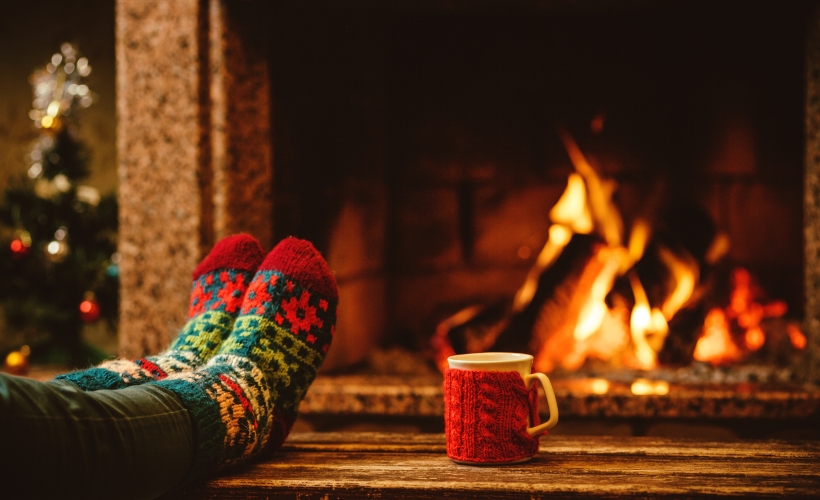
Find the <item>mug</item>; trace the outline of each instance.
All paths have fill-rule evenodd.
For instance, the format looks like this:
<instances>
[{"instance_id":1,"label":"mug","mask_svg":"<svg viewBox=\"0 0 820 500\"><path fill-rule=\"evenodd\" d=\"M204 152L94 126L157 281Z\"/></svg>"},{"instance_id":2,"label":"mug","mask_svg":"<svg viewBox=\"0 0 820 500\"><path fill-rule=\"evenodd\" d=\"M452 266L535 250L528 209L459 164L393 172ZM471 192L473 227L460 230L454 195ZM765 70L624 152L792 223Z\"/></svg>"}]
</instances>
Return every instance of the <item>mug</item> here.
<instances>
[{"instance_id":1,"label":"mug","mask_svg":"<svg viewBox=\"0 0 820 500\"><path fill-rule=\"evenodd\" d=\"M559 415L554 392L547 376L542 373L530 373L534 357L528 354L495 352L455 355L448 358L448 368L445 373L444 391L445 395L445 427L448 457L461 464L490 465L519 463L527 461L537 454L539 436L557 424ZM540 424L537 406L538 392L534 384L537 379L546 393L549 409L549 421Z\"/></svg>"}]
</instances>

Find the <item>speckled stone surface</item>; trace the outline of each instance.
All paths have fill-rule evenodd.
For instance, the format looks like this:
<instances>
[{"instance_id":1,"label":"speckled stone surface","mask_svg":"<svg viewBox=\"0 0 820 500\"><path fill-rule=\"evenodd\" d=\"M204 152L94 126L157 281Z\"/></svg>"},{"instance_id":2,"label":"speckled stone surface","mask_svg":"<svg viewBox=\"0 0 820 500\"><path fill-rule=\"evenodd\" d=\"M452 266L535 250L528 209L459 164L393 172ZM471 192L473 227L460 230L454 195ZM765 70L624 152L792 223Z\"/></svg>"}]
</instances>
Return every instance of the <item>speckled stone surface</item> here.
<instances>
[{"instance_id":1,"label":"speckled stone surface","mask_svg":"<svg viewBox=\"0 0 820 500\"><path fill-rule=\"evenodd\" d=\"M611 383L607 394L593 394L590 379L562 380L552 380L561 415L566 417L671 418L807 418L820 415L820 388L789 385L763 387L755 384L695 385L671 384L668 395L637 396L632 393L628 384ZM440 377L351 376L318 377L309 390L300 407L300 413L307 415L335 414L346 415L371 415L426 417L443 416L444 407L442 382ZM542 400L542 409L546 409L546 402Z\"/></svg>"},{"instance_id":2,"label":"speckled stone surface","mask_svg":"<svg viewBox=\"0 0 820 500\"><path fill-rule=\"evenodd\" d=\"M806 56L807 65L805 135L806 144L804 188L805 192L804 210L805 288L806 301L805 322L805 329L808 339L807 349L809 353L807 371L815 382L820 381L820 6L815 6L808 20Z\"/></svg>"},{"instance_id":3,"label":"speckled stone surface","mask_svg":"<svg viewBox=\"0 0 820 500\"><path fill-rule=\"evenodd\" d=\"M209 11L211 126L213 169L214 230L216 239L239 232L246 232L254 235L266 249L272 247L272 161L270 99L270 86L268 72L268 60L264 44L252 29L245 30L233 9L238 5L218 0L209 0Z\"/></svg>"},{"instance_id":4,"label":"speckled stone surface","mask_svg":"<svg viewBox=\"0 0 820 500\"><path fill-rule=\"evenodd\" d=\"M118 0L116 17L118 129L121 277L120 347L123 355L134 356L157 352L167 345L186 319L191 271L218 238L241 231L255 235L268 249L272 245L271 188L272 164L267 66L263 52L243 43L221 0L202 1Z\"/></svg>"},{"instance_id":5,"label":"speckled stone surface","mask_svg":"<svg viewBox=\"0 0 820 500\"><path fill-rule=\"evenodd\" d=\"M202 221L199 183L201 130L198 98L200 47L199 40L199 0L179 0L172 2L136 0L118 0L116 14L117 85L120 226L121 326L120 346L123 355L132 356L159 351L167 344L186 318L191 272L200 258L200 226Z\"/></svg>"}]
</instances>

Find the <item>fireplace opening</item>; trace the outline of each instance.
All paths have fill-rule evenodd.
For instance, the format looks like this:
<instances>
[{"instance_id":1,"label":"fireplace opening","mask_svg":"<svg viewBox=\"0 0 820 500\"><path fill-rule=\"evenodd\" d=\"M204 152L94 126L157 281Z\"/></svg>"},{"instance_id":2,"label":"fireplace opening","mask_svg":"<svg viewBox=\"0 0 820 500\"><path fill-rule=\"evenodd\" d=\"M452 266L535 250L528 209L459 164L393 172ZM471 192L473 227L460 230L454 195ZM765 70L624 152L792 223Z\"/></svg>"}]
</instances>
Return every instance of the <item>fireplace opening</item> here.
<instances>
[{"instance_id":1,"label":"fireplace opening","mask_svg":"<svg viewBox=\"0 0 820 500\"><path fill-rule=\"evenodd\" d=\"M803 314L802 258L806 3L744 2L635 2L603 6L519 7L421 7L312 9L289 4L236 6L238 17L262 34L269 56L274 163L272 228L277 239L293 234L314 241L335 269L340 290L339 335L325 367L330 371L358 366L375 347L394 347L439 358L449 351L503 348L537 353L552 332L533 333L535 319L517 320L515 303L551 237L583 216L555 217L555 206L573 189L608 201L621 223L601 224L601 214L588 214L597 223L588 231L572 228L572 239L544 272L546 300L560 317L568 303L561 295L573 295L596 247L613 247L605 233L617 232L620 246L628 252L638 227L648 229L640 257L613 270L601 300L609 321L620 315L621 344L601 347L633 356L631 362L588 356L571 367L587 374L694 364L760 363L783 368L795 367L801 354L799 322ZM721 321L720 315L739 351L709 357L709 344L698 342ZM662 314L667 333L636 337L633 316L656 318ZM669 315L670 281L692 280L692 290ZM561 372L572 348L559 345L550 369ZM573 151L591 166L599 186L591 186ZM732 305L744 297L749 310L731 317ZM642 342L652 351L652 362L639 358ZM582 319L566 321L574 331ZM679 270L697 271L682 279Z\"/></svg>"}]
</instances>

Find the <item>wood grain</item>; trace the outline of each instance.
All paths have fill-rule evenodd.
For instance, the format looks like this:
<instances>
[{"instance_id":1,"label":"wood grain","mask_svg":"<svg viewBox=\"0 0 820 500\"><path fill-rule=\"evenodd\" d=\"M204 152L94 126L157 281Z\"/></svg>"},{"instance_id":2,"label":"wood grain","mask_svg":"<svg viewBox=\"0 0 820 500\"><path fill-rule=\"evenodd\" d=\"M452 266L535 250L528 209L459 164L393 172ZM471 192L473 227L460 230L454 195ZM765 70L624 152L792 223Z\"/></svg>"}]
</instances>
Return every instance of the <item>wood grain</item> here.
<instances>
[{"instance_id":1,"label":"wood grain","mask_svg":"<svg viewBox=\"0 0 820 500\"><path fill-rule=\"evenodd\" d=\"M313 433L292 435L284 447L269 460L241 468L184 490L172 493L166 498L289 498L312 499L385 498L425 499L462 498L564 498L591 497L602 498L767 497L783 495L794 497L816 497L820 492L820 442L750 441L714 442L675 439L584 437L546 437L542 439L540 454L528 463L511 466L467 466L455 464L445 456L443 435Z\"/></svg>"}]
</instances>

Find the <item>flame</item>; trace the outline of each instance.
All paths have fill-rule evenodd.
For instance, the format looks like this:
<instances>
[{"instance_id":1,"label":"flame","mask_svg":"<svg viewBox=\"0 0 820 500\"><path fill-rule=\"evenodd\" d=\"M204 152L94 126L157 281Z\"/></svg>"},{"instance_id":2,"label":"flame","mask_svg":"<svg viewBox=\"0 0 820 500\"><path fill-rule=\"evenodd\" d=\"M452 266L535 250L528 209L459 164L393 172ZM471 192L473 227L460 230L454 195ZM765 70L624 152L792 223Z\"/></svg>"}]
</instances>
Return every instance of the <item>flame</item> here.
<instances>
[{"instance_id":1,"label":"flame","mask_svg":"<svg viewBox=\"0 0 820 500\"><path fill-rule=\"evenodd\" d=\"M624 261L622 269L622 274L624 273L642 258L649 238L651 234L651 230L648 222L642 219L637 219L633 225L627 248L629 259Z\"/></svg>"},{"instance_id":2,"label":"flame","mask_svg":"<svg viewBox=\"0 0 820 500\"><path fill-rule=\"evenodd\" d=\"M724 313L722 309L712 309L707 315L704 322L703 333L696 345L693 356L696 360L718 364L736 361L741 358L741 353L739 349L732 339L729 333L729 326Z\"/></svg>"},{"instance_id":3,"label":"flame","mask_svg":"<svg viewBox=\"0 0 820 500\"><path fill-rule=\"evenodd\" d=\"M587 339L599 329L608 310L605 300L607 295L611 289L621 264L624 255L621 249L604 248L595 256L605 264L593 282L586 300L580 311L579 319L574 330L574 337L578 342Z\"/></svg>"},{"instance_id":4,"label":"flame","mask_svg":"<svg viewBox=\"0 0 820 500\"><path fill-rule=\"evenodd\" d=\"M542 272L553 264L560 255L564 248L569 242L573 233L568 227L560 224L553 224L549 230L549 238L539 255L534 266L530 270L524 283L521 288L517 291L513 304L513 312L519 312L525 308L531 301L537 288L538 281Z\"/></svg>"},{"instance_id":5,"label":"flame","mask_svg":"<svg viewBox=\"0 0 820 500\"><path fill-rule=\"evenodd\" d=\"M799 350L803 350L807 344L807 340L805 336L802 332L796 325L791 324L787 326L787 331L790 338L791 343L795 349Z\"/></svg>"},{"instance_id":6,"label":"flame","mask_svg":"<svg viewBox=\"0 0 820 500\"><path fill-rule=\"evenodd\" d=\"M746 331L744 338L746 348L751 351L755 351L760 349L764 345L765 341L765 335L760 327L753 327Z\"/></svg>"},{"instance_id":7,"label":"flame","mask_svg":"<svg viewBox=\"0 0 820 500\"><path fill-rule=\"evenodd\" d=\"M554 207L550 210L550 219L554 222L565 226L571 229L573 233L582 234L588 234L592 232L593 228L593 224L587 202L586 187L583 178L578 173L573 173L569 175L567 187Z\"/></svg>"},{"instance_id":8,"label":"flame","mask_svg":"<svg viewBox=\"0 0 820 500\"><path fill-rule=\"evenodd\" d=\"M578 369L591 357L606 361L621 356L614 362L640 369L654 368L669 331L669 322L689 303L699 299L706 292L699 284L701 278L698 262L686 251L667 248L655 242L651 248L669 272L669 280L664 289L651 287L653 305L634 267L645 255L652 233L651 225L640 217L634 221L625 244L622 217L612 201L615 184L599 176L567 131L560 130L560 135L575 170L568 176L566 188L549 213L551 223L547 240L514 299L511 314L521 313L532 302L543 272L554 264L575 235L595 233L604 241L591 247L592 255L557 294L559 300L538 311L530 347L535 354L533 369L548 373L558 366L568 370ZM735 269L733 273L729 304L724 308L713 308L707 314L693 353L694 359L716 365L735 362L766 345L767 338L761 324L765 319L782 317L788 312L784 301L761 301L762 292L745 269ZM464 310L439 324L433 342L438 366L444 371L447 357L454 352L447 333L477 316L481 308L473 307ZM730 242L725 234L720 233L713 240L704 257L705 263L714 264L727 254ZM479 340L466 342L466 352L479 352L489 349L507 323L503 322ZM669 384L638 379L632 386L633 394L667 394ZM788 323L787 332L792 346L798 350L806 349L807 339L798 326ZM613 288L619 276L626 276L632 290L633 303ZM593 382L593 393L600 394L609 391L609 383L600 379ZM521 246L518 251L519 258L528 259L531 254L530 246Z\"/></svg>"},{"instance_id":9,"label":"flame","mask_svg":"<svg viewBox=\"0 0 820 500\"><path fill-rule=\"evenodd\" d=\"M761 297L764 293L754 282L752 275L744 268L737 268L731 273L732 288L728 305L725 309L715 308L708 313L701 338L697 342L694 355L695 359L709 362L715 365L738 361L746 354L741 350L731 335L732 325L736 325L735 331L741 332L737 338L742 339L743 347L747 353L757 351L765 345L767 338L761 324L765 319L782 317L789 311L785 302L778 300L763 303ZM806 338L796 325L787 324L787 332L794 349L801 350L806 346Z\"/></svg>"},{"instance_id":10,"label":"flame","mask_svg":"<svg viewBox=\"0 0 820 500\"><path fill-rule=\"evenodd\" d=\"M541 273L555 262L571 239L573 234L589 234L592 230L592 220L587 206L586 189L583 178L577 174L570 174L566 188L556 204L550 211L550 218L554 222L549 229L549 236L536 261L535 265L531 268L523 285L516 293L513 303L513 312L520 312L530 303L535 293Z\"/></svg>"},{"instance_id":11,"label":"flame","mask_svg":"<svg viewBox=\"0 0 820 500\"><path fill-rule=\"evenodd\" d=\"M670 320L686 303L691 297L694 291L696 283L699 277L699 270L697 265L691 256L680 257L668 249L662 247L658 250L660 258L669 269L675 282L675 287L673 291L663 303L661 310L666 320Z\"/></svg>"},{"instance_id":12,"label":"flame","mask_svg":"<svg viewBox=\"0 0 820 500\"><path fill-rule=\"evenodd\" d=\"M619 212L612 202L612 195L615 187L614 183L605 181L600 178L595 170L587 160L569 133L562 129L559 134L572 163L577 172L581 175L586 183L589 209L596 227L607 244L611 247L619 247L622 243L623 224Z\"/></svg>"},{"instance_id":13,"label":"flame","mask_svg":"<svg viewBox=\"0 0 820 500\"><path fill-rule=\"evenodd\" d=\"M644 289L635 272L629 274L629 278L635 299L635 303L630 319L630 325L631 337L634 345L636 358L640 368L647 369L656 366L657 360L656 352L660 350L668 330L667 320L658 308L651 308ZM651 346L648 339L649 335L656 337L655 343L657 347Z\"/></svg>"}]
</instances>

